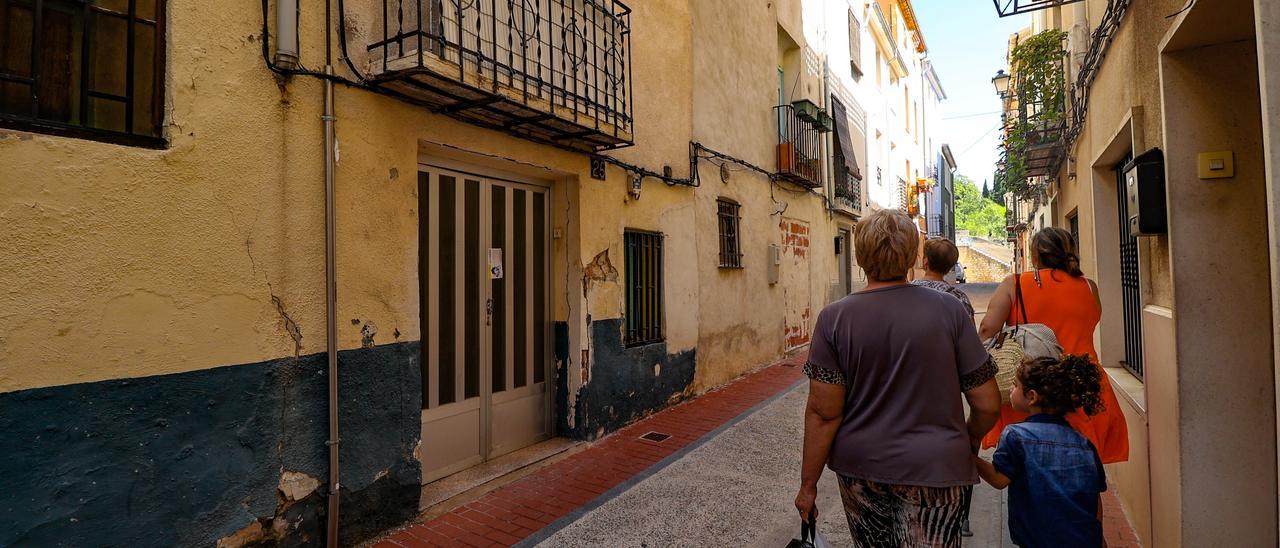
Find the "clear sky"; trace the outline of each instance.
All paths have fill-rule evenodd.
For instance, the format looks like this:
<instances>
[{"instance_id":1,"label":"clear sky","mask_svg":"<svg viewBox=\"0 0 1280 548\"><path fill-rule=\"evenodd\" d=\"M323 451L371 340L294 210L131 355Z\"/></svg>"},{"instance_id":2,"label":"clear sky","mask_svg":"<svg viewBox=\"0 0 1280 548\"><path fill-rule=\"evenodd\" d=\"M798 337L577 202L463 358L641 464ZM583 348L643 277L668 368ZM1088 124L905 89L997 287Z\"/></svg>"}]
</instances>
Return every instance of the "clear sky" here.
<instances>
[{"instance_id":1,"label":"clear sky","mask_svg":"<svg viewBox=\"0 0 1280 548\"><path fill-rule=\"evenodd\" d=\"M1031 23L1029 15L1000 18L990 0L913 0L913 4L929 49L928 56L933 62L947 96L943 106L943 141L950 145L958 165L957 172L974 180L978 185L991 178L997 158L998 126L1000 104L991 81L997 71L1006 67L1005 56L1008 36Z\"/></svg>"}]
</instances>

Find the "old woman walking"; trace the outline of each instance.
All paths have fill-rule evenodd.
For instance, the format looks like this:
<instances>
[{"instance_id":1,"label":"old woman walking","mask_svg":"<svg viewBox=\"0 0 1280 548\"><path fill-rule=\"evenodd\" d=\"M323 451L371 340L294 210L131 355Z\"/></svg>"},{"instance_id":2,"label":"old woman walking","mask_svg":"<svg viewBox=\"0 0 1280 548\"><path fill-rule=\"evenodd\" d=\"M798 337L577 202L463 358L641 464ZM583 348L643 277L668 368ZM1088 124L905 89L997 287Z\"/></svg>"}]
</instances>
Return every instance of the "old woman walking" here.
<instances>
[{"instance_id":1,"label":"old woman walking","mask_svg":"<svg viewBox=\"0 0 1280 548\"><path fill-rule=\"evenodd\" d=\"M815 514L816 486L825 466L837 474L843 504L855 546L960 546L963 488L978 482L971 455L998 417L1000 398L994 379L996 369L978 337L970 315L956 298L907 282L907 273L915 261L919 235L916 226L901 211L877 211L859 223L855 233L856 255L868 278L867 288L826 307L819 315L805 371L811 383L806 411L801 483L795 504L803 520ZM962 395L972 411L966 422Z\"/></svg>"}]
</instances>

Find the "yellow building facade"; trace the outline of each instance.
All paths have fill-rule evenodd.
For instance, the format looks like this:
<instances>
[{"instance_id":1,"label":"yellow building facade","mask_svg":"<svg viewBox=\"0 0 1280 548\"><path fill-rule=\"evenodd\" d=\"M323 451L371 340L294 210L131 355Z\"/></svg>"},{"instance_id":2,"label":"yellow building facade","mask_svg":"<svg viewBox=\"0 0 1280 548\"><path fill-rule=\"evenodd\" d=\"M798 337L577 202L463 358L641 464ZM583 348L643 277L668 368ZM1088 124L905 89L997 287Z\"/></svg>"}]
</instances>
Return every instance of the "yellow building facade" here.
<instances>
[{"instance_id":1,"label":"yellow building facade","mask_svg":"<svg viewBox=\"0 0 1280 548\"><path fill-rule=\"evenodd\" d=\"M1088 0L1036 12L1022 40L1048 29L1066 32L1065 68L1070 108L1058 169L1046 177L1043 197L1013 221L1029 226L1023 237L1044 226L1059 226L1077 234L1084 273L1097 281L1104 314L1094 341L1130 426L1130 461L1108 467L1111 479L1144 546L1263 546L1277 543L1276 378L1275 304L1277 300L1275 167L1275 108L1280 101L1273 59L1277 56L1277 13L1273 3L1241 1L1208 2Z\"/></svg>"},{"instance_id":2,"label":"yellow building facade","mask_svg":"<svg viewBox=\"0 0 1280 548\"><path fill-rule=\"evenodd\" d=\"M710 389L805 346L821 306L855 288L850 235L866 199L830 201L837 138L800 119L792 104L807 99L829 113L799 0L744 5L733 1L592 2L516 9L495 2L371 2L242 4L99 1L82 13L48 0L39 8L0 2L9 29L0 90L0 214L7 229L0 258L0 413L0 443L8 454L0 486L0 544L216 544L319 542L337 488L339 539L350 544L418 515L422 484L555 436L592 440L667 405Z\"/></svg>"}]
</instances>

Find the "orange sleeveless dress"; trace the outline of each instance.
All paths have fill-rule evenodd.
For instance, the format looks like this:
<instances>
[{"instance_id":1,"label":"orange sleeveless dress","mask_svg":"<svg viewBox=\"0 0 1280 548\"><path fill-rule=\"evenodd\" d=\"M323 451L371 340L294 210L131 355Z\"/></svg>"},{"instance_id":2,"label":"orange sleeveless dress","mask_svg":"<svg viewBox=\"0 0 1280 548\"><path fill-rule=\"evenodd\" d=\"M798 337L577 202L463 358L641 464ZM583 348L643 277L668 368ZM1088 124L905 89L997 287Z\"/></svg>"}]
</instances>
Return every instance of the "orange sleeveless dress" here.
<instances>
[{"instance_id":1,"label":"orange sleeveless dress","mask_svg":"<svg viewBox=\"0 0 1280 548\"><path fill-rule=\"evenodd\" d=\"M1016 297L1005 325L1017 323L1039 323L1047 326L1056 334L1065 354L1088 354L1095 364L1100 364L1093 343L1094 331L1101 318L1101 311L1086 279L1073 277L1059 270L1041 269L1038 285L1035 272L1021 273L1020 282L1028 320L1023 320ZM1106 373L1098 366L1102 381L1101 397L1106 409L1091 417L1076 409L1065 417L1074 428L1089 439L1098 450L1103 464L1128 461L1128 444L1127 423ZM995 447L1005 426L1023 421L1028 415L1015 410L1007 403L1002 406L1000 418L996 425L983 439L983 448Z\"/></svg>"}]
</instances>

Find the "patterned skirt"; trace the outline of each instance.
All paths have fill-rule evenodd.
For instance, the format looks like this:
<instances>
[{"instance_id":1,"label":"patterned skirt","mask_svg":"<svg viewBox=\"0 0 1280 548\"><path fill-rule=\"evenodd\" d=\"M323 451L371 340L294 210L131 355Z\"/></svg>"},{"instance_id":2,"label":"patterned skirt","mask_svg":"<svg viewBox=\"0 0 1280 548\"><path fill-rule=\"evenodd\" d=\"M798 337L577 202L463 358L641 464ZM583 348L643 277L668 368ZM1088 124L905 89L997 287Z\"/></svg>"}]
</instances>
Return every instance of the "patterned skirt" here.
<instances>
[{"instance_id":1,"label":"patterned skirt","mask_svg":"<svg viewBox=\"0 0 1280 548\"><path fill-rule=\"evenodd\" d=\"M893 548L904 547L936 547L957 548L961 546L961 525L964 518L964 486L938 488L882 484L838 475L842 501L855 547Z\"/></svg>"}]
</instances>

